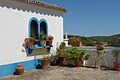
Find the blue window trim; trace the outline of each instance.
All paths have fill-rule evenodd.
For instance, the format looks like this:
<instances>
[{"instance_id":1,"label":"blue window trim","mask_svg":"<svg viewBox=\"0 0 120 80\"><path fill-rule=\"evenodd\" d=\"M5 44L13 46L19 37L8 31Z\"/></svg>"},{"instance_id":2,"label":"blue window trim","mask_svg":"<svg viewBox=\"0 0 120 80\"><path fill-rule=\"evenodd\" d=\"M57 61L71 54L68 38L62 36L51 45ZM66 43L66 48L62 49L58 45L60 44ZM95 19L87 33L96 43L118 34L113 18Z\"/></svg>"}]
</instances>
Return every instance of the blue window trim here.
<instances>
[{"instance_id":1,"label":"blue window trim","mask_svg":"<svg viewBox=\"0 0 120 80\"><path fill-rule=\"evenodd\" d=\"M34 19L38 24L38 30L39 28L39 22L37 18L33 17L32 17L29 22L28 27L28 38L30 38L30 33L31 29L30 31L31 27L31 23ZM38 33L39 35L39 30Z\"/></svg>"},{"instance_id":2,"label":"blue window trim","mask_svg":"<svg viewBox=\"0 0 120 80\"><path fill-rule=\"evenodd\" d=\"M46 20L45 19L41 19L39 22L39 26L38 30L39 28L38 32L40 33L40 25L42 21L46 23L46 27L47 37L48 35L48 24Z\"/></svg>"},{"instance_id":3,"label":"blue window trim","mask_svg":"<svg viewBox=\"0 0 120 80\"><path fill-rule=\"evenodd\" d=\"M30 38L30 34L31 30L30 31L31 27L31 23L33 19L34 20L38 23L38 35L40 32L40 25L43 20L46 24L46 32L47 34L46 35L48 36L48 24L46 20L44 19L40 19L40 22L36 17L32 17L29 22L28 27L28 38ZM43 48L40 46L36 45L35 48ZM40 40L40 36L38 39Z\"/></svg>"}]
</instances>

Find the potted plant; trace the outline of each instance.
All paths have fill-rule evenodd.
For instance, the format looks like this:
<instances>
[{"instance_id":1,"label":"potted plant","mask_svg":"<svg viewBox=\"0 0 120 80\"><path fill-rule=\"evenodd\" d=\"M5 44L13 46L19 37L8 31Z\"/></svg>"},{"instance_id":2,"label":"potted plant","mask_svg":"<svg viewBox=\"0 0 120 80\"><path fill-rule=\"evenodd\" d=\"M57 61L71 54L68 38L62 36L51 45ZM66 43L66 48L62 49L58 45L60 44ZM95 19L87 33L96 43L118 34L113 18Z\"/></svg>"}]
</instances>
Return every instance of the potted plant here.
<instances>
[{"instance_id":1,"label":"potted plant","mask_svg":"<svg viewBox=\"0 0 120 80\"><path fill-rule=\"evenodd\" d=\"M75 48L75 46L78 47L80 46L80 39L76 37L71 37L69 40L70 45L74 46Z\"/></svg>"},{"instance_id":2,"label":"potted plant","mask_svg":"<svg viewBox=\"0 0 120 80\"><path fill-rule=\"evenodd\" d=\"M52 47L53 37L52 35L48 35L48 39L46 45Z\"/></svg>"},{"instance_id":3,"label":"potted plant","mask_svg":"<svg viewBox=\"0 0 120 80\"><path fill-rule=\"evenodd\" d=\"M81 56L81 50L76 47L72 47L68 49L67 50L67 56L70 61L71 62L73 61L75 66L78 67L82 64L81 63L79 60ZM71 63L70 63L70 64L71 64Z\"/></svg>"},{"instance_id":4,"label":"potted plant","mask_svg":"<svg viewBox=\"0 0 120 80\"><path fill-rule=\"evenodd\" d=\"M37 40L35 39L31 37L32 38L25 38L23 45L23 47L24 47L26 52L28 56L32 53L34 46L34 42Z\"/></svg>"},{"instance_id":5,"label":"potted plant","mask_svg":"<svg viewBox=\"0 0 120 80\"><path fill-rule=\"evenodd\" d=\"M61 42L61 43L58 50L57 49L58 59L58 64L61 66L66 66L68 63L67 59L67 55L65 47L66 47L64 42Z\"/></svg>"},{"instance_id":6,"label":"potted plant","mask_svg":"<svg viewBox=\"0 0 120 80\"><path fill-rule=\"evenodd\" d=\"M50 67L50 62L49 61L50 57L46 56L43 56L42 60L41 58L41 67L42 69L46 69Z\"/></svg>"},{"instance_id":7,"label":"potted plant","mask_svg":"<svg viewBox=\"0 0 120 80\"><path fill-rule=\"evenodd\" d=\"M47 36L44 32L45 31L41 31L40 34L40 42L41 46L46 46Z\"/></svg>"},{"instance_id":8,"label":"potted plant","mask_svg":"<svg viewBox=\"0 0 120 80\"><path fill-rule=\"evenodd\" d=\"M67 54L65 49L58 49L57 53L58 51L59 61L59 65L62 66L66 66L68 63L67 58Z\"/></svg>"},{"instance_id":9,"label":"potted plant","mask_svg":"<svg viewBox=\"0 0 120 80\"><path fill-rule=\"evenodd\" d=\"M120 71L120 63L119 63L120 51L119 49L116 49L112 51L112 54L115 59L115 62L113 62L114 66L115 69Z\"/></svg>"},{"instance_id":10,"label":"potted plant","mask_svg":"<svg viewBox=\"0 0 120 80\"><path fill-rule=\"evenodd\" d=\"M96 47L97 51L101 51L104 50L105 45L101 42L97 44Z\"/></svg>"},{"instance_id":11,"label":"potted plant","mask_svg":"<svg viewBox=\"0 0 120 80\"><path fill-rule=\"evenodd\" d=\"M83 60L83 66L86 66L87 61L91 55L88 51L84 51Z\"/></svg>"}]
</instances>

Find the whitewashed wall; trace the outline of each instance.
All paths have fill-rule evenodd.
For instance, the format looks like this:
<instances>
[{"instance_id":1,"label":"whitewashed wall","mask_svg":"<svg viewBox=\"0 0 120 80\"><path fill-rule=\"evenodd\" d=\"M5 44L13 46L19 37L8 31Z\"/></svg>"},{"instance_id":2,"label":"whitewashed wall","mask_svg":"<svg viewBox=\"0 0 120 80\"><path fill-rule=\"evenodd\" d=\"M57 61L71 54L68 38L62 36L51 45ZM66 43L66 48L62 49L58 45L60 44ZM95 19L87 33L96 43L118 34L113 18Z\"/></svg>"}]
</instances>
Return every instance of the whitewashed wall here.
<instances>
[{"instance_id":1,"label":"whitewashed wall","mask_svg":"<svg viewBox=\"0 0 120 80\"><path fill-rule=\"evenodd\" d=\"M27 57L25 53L22 52L22 45L24 41L25 38L28 37L28 26L30 18L35 17L39 20L41 19L45 19L48 23L48 34L50 34L54 36L54 38L53 45L55 50L58 42L60 44L61 41L63 41L63 17L59 15L60 16L54 15L50 15L37 13L35 12L22 10L22 8L20 7L26 8L24 9L29 9L31 7L33 11L34 11L35 7L29 5L25 5L25 7L21 6L24 5L22 3L10 2L8 1L10 0L1 0L0 3L0 65L13 63L18 62L29 60L33 59L35 57ZM21 8L21 10L19 10L16 8L10 7L12 6L16 7ZM9 6L9 8L7 7L5 6ZM39 10L37 6L38 12Z\"/></svg>"}]
</instances>

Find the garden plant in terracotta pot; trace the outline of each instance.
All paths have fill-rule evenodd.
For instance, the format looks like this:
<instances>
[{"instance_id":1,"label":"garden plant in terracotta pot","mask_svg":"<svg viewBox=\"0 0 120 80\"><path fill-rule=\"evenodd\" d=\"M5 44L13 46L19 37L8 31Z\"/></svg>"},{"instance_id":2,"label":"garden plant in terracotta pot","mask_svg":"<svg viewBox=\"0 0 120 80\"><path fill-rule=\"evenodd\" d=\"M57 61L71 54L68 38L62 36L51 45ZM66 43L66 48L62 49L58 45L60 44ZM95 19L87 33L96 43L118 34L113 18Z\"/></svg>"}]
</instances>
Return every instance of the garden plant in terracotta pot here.
<instances>
[{"instance_id":1,"label":"garden plant in terracotta pot","mask_svg":"<svg viewBox=\"0 0 120 80\"><path fill-rule=\"evenodd\" d=\"M90 52L86 51L82 51L84 52L83 59L83 66L86 66L87 62L87 61L90 57L91 56Z\"/></svg>"},{"instance_id":2,"label":"garden plant in terracotta pot","mask_svg":"<svg viewBox=\"0 0 120 80\"><path fill-rule=\"evenodd\" d=\"M106 52L107 54L106 50L105 46L106 48L106 44L103 42L98 42L96 45L96 54L95 65L93 66L98 67L99 70L101 66L101 61L105 61L104 62L106 66L106 68L109 68L106 57Z\"/></svg>"},{"instance_id":3,"label":"garden plant in terracotta pot","mask_svg":"<svg viewBox=\"0 0 120 80\"><path fill-rule=\"evenodd\" d=\"M44 55L42 59L41 60L41 67L42 69L46 69L50 67L50 60L49 62L50 58L51 57L45 55L45 57Z\"/></svg>"},{"instance_id":4,"label":"garden plant in terracotta pot","mask_svg":"<svg viewBox=\"0 0 120 80\"><path fill-rule=\"evenodd\" d=\"M70 62L75 62L74 63L74 64L77 68L78 67L82 64L81 63L79 60L81 56L81 50L76 47L72 47L66 50L67 54L67 56ZM70 63L70 64L71 64L72 63Z\"/></svg>"},{"instance_id":5,"label":"garden plant in terracotta pot","mask_svg":"<svg viewBox=\"0 0 120 80\"><path fill-rule=\"evenodd\" d=\"M48 39L46 45L52 47L53 37L52 35L48 35Z\"/></svg>"},{"instance_id":6,"label":"garden plant in terracotta pot","mask_svg":"<svg viewBox=\"0 0 120 80\"><path fill-rule=\"evenodd\" d=\"M65 47L66 47L64 42L61 42L59 49L57 50L58 58L58 62L60 66L66 66L68 63L67 59L67 55Z\"/></svg>"},{"instance_id":7,"label":"garden plant in terracotta pot","mask_svg":"<svg viewBox=\"0 0 120 80\"><path fill-rule=\"evenodd\" d=\"M59 65L62 66L66 66L68 63L67 58L67 54L65 49L59 49L58 51L59 61Z\"/></svg>"},{"instance_id":8,"label":"garden plant in terracotta pot","mask_svg":"<svg viewBox=\"0 0 120 80\"><path fill-rule=\"evenodd\" d=\"M46 42L48 38L46 34L45 35L44 31L41 31L40 34L40 42L41 46L46 46Z\"/></svg>"},{"instance_id":9,"label":"garden plant in terracotta pot","mask_svg":"<svg viewBox=\"0 0 120 80\"><path fill-rule=\"evenodd\" d=\"M80 39L75 37L71 37L69 40L70 45L74 46L75 48L75 46L78 47L80 46Z\"/></svg>"},{"instance_id":10,"label":"garden plant in terracotta pot","mask_svg":"<svg viewBox=\"0 0 120 80\"><path fill-rule=\"evenodd\" d=\"M112 51L112 54L115 59L115 62L113 62L114 66L115 69L119 71L120 71L120 65L119 61L120 53L120 49L116 49Z\"/></svg>"},{"instance_id":11,"label":"garden plant in terracotta pot","mask_svg":"<svg viewBox=\"0 0 120 80\"><path fill-rule=\"evenodd\" d=\"M32 37L28 38L25 38L23 45L24 49L25 47L25 52L26 52L28 56L32 53L35 45L36 39L35 39Z\"/></svg>"}]
</instances>

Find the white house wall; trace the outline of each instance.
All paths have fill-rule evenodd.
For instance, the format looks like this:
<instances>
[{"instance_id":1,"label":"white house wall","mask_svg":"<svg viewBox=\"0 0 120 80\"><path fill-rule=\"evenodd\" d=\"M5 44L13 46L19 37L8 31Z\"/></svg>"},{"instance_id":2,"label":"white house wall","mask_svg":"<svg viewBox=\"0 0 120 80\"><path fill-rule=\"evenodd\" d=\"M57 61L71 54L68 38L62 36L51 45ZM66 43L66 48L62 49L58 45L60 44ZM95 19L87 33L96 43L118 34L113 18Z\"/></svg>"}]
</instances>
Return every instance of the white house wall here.
<instances>
[{"instance_id":1,"label":"white house wall","mask_svg":"<svg viewBox=\"0 0 120 80\"><path fill-rule=\"evenodd\" d=\"M0 65L13 63L20 62L28 60L31 60L35 57L28 57L27 58L26 53L22 52L23 47L22 46L23 43L25 38L28 37L28 27L29 21L32 17L36 17L38 20L45 19L47 21L48 25L48 34L50 34L54 36L53 46L55 46L52 48L56 49L57 45L57 42L59 45L62 40L63 42L63 17L61 16L47 15L46 13L46 15L38 13L25 11L11 8L3 7L1 5L4 5L1 3L0 2Z\"/></svg>"}]
</instances>

